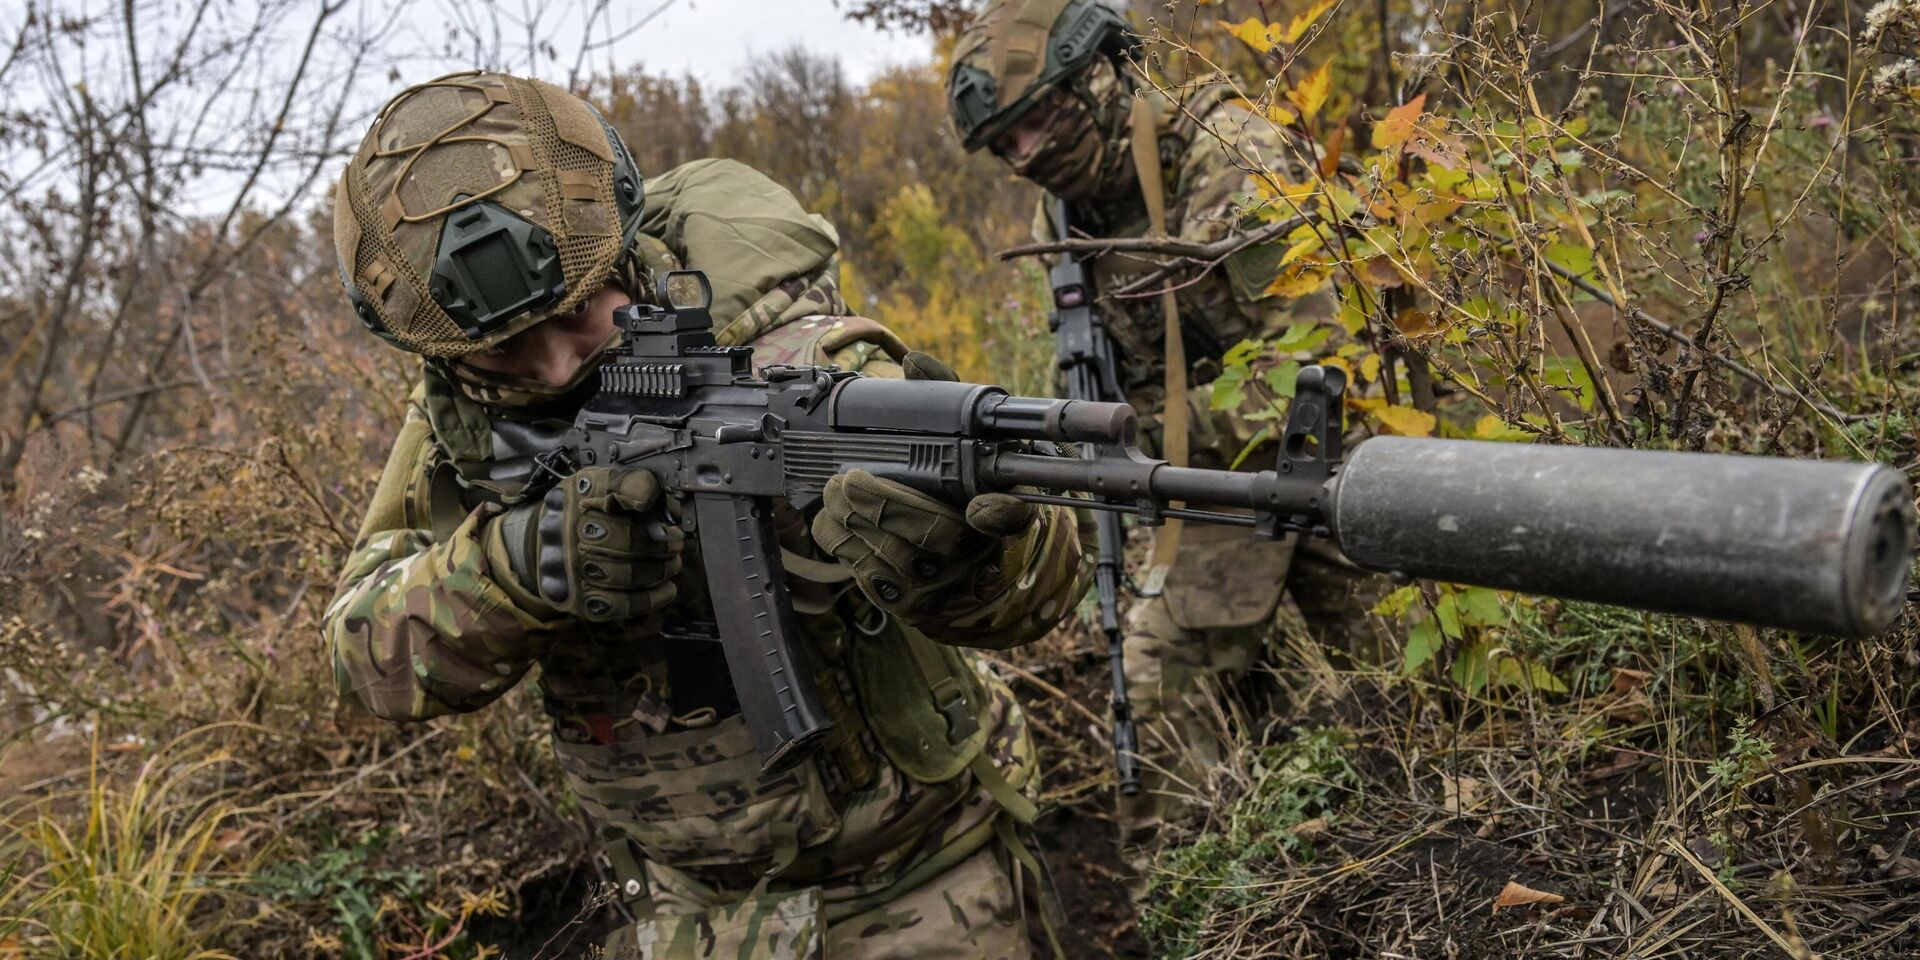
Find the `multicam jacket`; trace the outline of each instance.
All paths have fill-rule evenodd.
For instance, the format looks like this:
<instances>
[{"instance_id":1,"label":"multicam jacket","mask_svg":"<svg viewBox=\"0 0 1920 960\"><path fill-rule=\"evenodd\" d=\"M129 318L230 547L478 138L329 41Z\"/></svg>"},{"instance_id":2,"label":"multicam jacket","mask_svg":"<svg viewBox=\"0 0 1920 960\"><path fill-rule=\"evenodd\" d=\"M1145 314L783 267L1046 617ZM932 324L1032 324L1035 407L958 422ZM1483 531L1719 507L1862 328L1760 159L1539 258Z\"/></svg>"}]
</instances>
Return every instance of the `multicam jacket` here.
<instances>
[{"instance_id":1,"label":"multicam jacket","mask_svg":"<svg viewBox=\"0 0 1920 960\"><path fill-rule=\"evenodd\" d=\"M1008 689L953 646L1005 647L1038 638L1076 603L1087 583L1075 523L1067 512L1049 509L937 622L915 628L892 620L862 597L846 570L812 542L804 516L782 505L778 523L792 597L835 731L819 755L782 774L763 776L732 695L721 653L702 625L713 621L708 597L729 587L705 582L698 556L688 556L676 599L664 616L631 626L543 621L515 605L484 545L486 527L525 485L532 458L568 425L579 398L510 406L432 363L425 370L323 624L341 694L381 717L412 721L483 707L539 667L539 689L554 726L554 748L570 785L594 819L625 836L644 860L658 910L692 912L737 898L771 870L788 887L823 887L827 921L869 909L892 891L964 859L992 839L999 811L1026 803L1014 791L1033 782L1035 760L1023 718ZM684 263L713 275L722 341L754 345L757 363L834 363L874 375L899 376L900 340L874 321L847 316L835 283L834 234L768 180L736 164L701 161L651 180L642 249L655 271Z\"/></svg>"},{"instance_id":2,"label":"multicam jacket","mask_svg":"<svg viewBox=\"0 0 1920 960\"><path fill-rule=\"evenodd\" d=\"M1203 388L1219 375L1223 353L1245 338L1275 338L1294 323L1333 323L1337 311L1325 294L1290 301L1263 293L1276 275L1284 245L1267 244L1246 248L1194 280L1183 273L1123 296L1115 292L1155 271L1157 258L1110 252L1090 264L1095 290L1119 357L1122 389L1143 418L1147 446L1157 446L1157 417L1164 405L1164 324L1157 290L1175 286L1192 387ZM1157 123L1169 235L1186 240L1212 243L1243 224L1239 209L1258 192L1249 162L1283 173L1301 165L1309 148L1293 142L1218 83L1193 89L1178 103L1147 90L1160 106ZM1098 238L1139 237L1149 232L1150 220L1142 196L1137 192L1120 201L1088 201L1071 204L1068 214L1074 232ZM1208 414L1205 389L1194 389L1191 446L1194 466L1224 467L1252 432L1231 416ZM1043 241L1057 238L1049 199L1043 199L1034 219L1034 235ZM1300 172L1289 179L1299 183L1308 177Z\"/></svg>"}]
</instances>

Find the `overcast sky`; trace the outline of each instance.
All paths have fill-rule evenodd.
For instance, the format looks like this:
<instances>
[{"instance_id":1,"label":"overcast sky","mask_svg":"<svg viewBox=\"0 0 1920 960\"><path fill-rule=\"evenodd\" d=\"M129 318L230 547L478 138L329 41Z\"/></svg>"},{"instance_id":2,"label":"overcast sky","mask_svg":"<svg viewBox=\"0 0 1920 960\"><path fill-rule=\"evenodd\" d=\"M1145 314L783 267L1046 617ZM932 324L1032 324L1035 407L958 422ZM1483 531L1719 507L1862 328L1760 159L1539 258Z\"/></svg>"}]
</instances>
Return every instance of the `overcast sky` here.
<instances>
[{"instance_id":1,"label":"overcast sky","mask_svg":"<svg viewBox=\"0 0 1920 960\"><path fill-rule=\"evenodd\" d=\"M887 32L847 20L830 0L613 0L596 15L596 0L358 0L359 27L381 38L381 47L407 58L401 71L409 83L461 68L501 66L565 85L577 66L581 79L641 64L651 74L679 76L690 73L707 86L726 87L754 57L800 46L814 53L838 57L852 82L863 83L888 66L923 61L931 55L931 41L924 36ZM537 23L531 35L516 28L531 18ZM594 16L591 29L582 29L587 16Z\"/></svg>"},{"instance_id":2,"label":"overcast sky","mask_svg":"<svg viewBox=\"0 0 1920 960\"><path fill-rule=\"evenodd\" d=\"M678 0L637 35L621 43L616 52L628 63L640 62L651 72L678 75L689 71L706 85L725 85L753 56L781 50L797 43L814 52L838 54L852 82L862 83L887 66L925 60L930 54L930 43L925 37L888 33L849 21L827 0ZM634 19L657 7L660 0L628 0Z\"/></svg>"},{"instance_id":3,"label":"overcast sky","mask_svg":"<svg viewBox=\"0 0 1920 960\"><path fill-rule=\"evenodd\" d=\"M261 173L249 200L267 206L296 191L316 150L340 155L357 143L378 106L405 86L474 67L503 69L563 84L638 67L655 76L693 75L709 90L734 85L754 59L797 46L838 59L852 84L863 85L887 67L924 61L932 55L932 41L924 36L886 32L847 20L831 0L611 0L603 6L598 0L350 0L328 19L281 143L285 153ZM254 36L227 84L176 85L154 106L151 121L167 140L244 155L283 96L318 8L314 0L214 0L203 49L226 37ZM27 76L45 89L10 83L0 94L0 109L43 110L50 93L83 78L91 86L126 83L124 33L115 0L47 0L58 15L97 17L93 30L65 41L51 59L72 63L59 72L43 66ZM141 12L143 61L150 75L156 70L202 0L135 0ZM214 167L182 184L174 202L189 212L218 215L247 177L243 171ZM62 157L0 143L0 162L39 174L35 188L61 192ZM26 17L25 0L0 0L0 36L12 36ZM342 123L325 143L313 136L338 98L345 95ZM307 179L309 202L325 195ZM352 51L366 51L354 68Z\"/></svg>"}]
</instances>

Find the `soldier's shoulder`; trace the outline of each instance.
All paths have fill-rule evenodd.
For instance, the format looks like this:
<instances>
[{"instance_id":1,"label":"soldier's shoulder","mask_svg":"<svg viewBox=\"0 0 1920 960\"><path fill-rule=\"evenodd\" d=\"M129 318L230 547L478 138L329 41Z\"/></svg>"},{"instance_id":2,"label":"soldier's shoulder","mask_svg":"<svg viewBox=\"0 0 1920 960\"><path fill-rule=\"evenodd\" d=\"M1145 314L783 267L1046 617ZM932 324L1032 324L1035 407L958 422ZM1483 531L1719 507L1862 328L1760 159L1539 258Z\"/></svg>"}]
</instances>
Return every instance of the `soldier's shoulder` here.
<instances>
[{"instance_id":1,"label":"soldier's shoulder","mask_svg":"<svg viewBox=\"0 0 1920 960\"><path fill-rule=\"evenodd\" d=\"M1183 98L1183 119L1189 156L1227 156L1231 152L1223 149L1226 142L1249 142L1261 146L1278 144L1289 135L1267 117L1235 87L1223 81L1201 83Z\"/></svg>"},{"instance_id":2,"label":"soldier's shoulder","mask_svg":"<svg viewBox=\"0 0 1920 960\"><path fill-rule=\"evenodd\" d=\"M836 364L846 369L861 370L870 360L902 357L907 349L904 342L894 331L874 319L852 315L815 315L798 319L769 330L751 341L755 364L819 365Z\"/></svg>"},{"instance_id":3,"label":"soldier's shoulder","mask_svg":"<svg viewBox=\"0 0 1920 960\"><path fill-rule=\"evenodd\" d=\"M734 159L714 157L697 159L683 162L655 175L647 185L650 191L656 188L731 181L770 181L766 174L753 167Z\"/></svg>"},{"instance_id":4,"label":"soldier's shoulder","mask_svg":"<svg viewBox=\"0 0 1920 960\"><path fill-rule=\"evenodd\" d=\"M769 203L792 205L796 213L805 216L788 191L758 169L729 158L702 158L681 163L649 178L646 184L647 223L658 233L663 221L676 221L693 212L720 209L731 211Z\"/></svg>"}]
</instances>

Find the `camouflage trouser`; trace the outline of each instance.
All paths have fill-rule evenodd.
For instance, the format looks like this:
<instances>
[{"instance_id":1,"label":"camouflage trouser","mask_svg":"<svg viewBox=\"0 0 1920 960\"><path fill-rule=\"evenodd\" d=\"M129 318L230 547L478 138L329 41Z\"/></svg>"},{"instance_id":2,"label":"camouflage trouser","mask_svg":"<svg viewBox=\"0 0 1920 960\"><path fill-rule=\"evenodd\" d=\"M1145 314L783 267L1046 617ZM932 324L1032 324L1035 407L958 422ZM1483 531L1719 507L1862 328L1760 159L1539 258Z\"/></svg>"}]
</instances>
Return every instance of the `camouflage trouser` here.
<instances>
[{"instance_id":1,"label":"camouflage trouser","mask_svg":"<svg viewBox=\"0 0 1920 960\"><path fill-rule=\"evenodd\" d=\"M1207 689L1226 690L1264 658L1276 621L1282 584L1315 641L1330 651L1351 652L1371 634L1366 625L1367 610L1382 591L1377 578L1346 564L1333 547L1320 540L1259 542L1238 528L1186 526L1181 548L1162 594L1136 602L1127 614L1125 643L1127 689L1139 736L1141 791L1133 797L1119 796L1117 813L1123 850L1134 850L1157 835L1162 823L1180 819L1206 791L1206 777L1224 756L1223 723L1216 715Z\"/></svg>"},{"instance_id":2,"label":"camouflage trouser","mask_svg":"<svg viewBox=\"0 0 1920 960\"><path fill-rule=\"evenodd\" d=\"M998 843L989 844L901 895L862 911L830 920L826 894L818 887L767 893L728 905L699 910L697 904L674 902L661 904L655 917L619 931L609 939L610 960L903 960L914 957L929 960L1028 960L1032 956L1023 893L1030 893L1008 850Z\"/></svg>"}]
</instances>

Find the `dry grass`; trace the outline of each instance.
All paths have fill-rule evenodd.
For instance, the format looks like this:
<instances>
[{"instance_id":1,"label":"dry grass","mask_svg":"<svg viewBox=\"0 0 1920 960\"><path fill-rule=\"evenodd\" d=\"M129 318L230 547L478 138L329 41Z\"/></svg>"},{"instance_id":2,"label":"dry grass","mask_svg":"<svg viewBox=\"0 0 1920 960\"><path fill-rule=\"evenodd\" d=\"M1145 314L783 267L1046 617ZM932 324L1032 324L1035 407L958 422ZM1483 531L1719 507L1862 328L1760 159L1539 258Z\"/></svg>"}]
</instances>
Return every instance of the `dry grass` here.
<instances>
[{"instance_id":1,"label":"dry grass","mask_svg":"<svg viewBox=\"0 0 1920 960\"><path fill-rule=\"evenodd\" d=\"M224 791L201 789L202 781L222 779L220 768L234 762L230 756L204 748L204 737L183 737L152 752L130 783L118 788L102 777L96 738L88 787L78 794L53 794L8 814L8 832L0 856L26 866L0 888L0 919L19 930L18 952L29 958L134 956L168 960L210 960L232 956L205 946L237 921L232 894L259 851L229 859L236 838L230 828L237 814Z\"/></svg>"}]
</instances>

